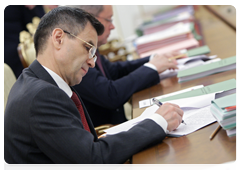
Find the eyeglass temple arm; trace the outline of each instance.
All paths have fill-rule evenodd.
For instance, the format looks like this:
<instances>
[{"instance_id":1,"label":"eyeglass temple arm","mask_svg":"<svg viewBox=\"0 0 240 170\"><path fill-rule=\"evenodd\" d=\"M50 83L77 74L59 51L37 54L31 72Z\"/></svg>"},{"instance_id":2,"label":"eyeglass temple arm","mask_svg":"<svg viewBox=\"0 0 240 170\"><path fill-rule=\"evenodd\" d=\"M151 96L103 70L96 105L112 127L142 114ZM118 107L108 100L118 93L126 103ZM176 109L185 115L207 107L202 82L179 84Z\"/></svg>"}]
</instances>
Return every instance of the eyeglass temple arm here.
<instances>
[{"instance_id":1,"label":"eyeglass temple arm","mask_svg":"<svg viewBox=\"0 0 240 170\"><path fill-rule=\"evenodd\" d=\"M92 47L93 45L85 41L78 37L73 34L70 33L70 32L63 30L64 32L73 36L78 39L79 39Z\"/></svg>"}]
</instances>

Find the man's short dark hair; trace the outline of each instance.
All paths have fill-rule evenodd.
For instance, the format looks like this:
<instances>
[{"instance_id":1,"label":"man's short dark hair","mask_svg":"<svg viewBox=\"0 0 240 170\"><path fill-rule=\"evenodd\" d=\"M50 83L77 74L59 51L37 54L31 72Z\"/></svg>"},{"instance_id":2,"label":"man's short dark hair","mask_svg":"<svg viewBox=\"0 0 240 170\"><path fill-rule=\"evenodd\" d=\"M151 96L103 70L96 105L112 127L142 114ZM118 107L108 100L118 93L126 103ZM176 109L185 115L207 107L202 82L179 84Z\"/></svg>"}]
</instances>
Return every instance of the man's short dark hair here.
<instances>
[{"instance_id":1,"label":"man's short dark hair","mask_svg":"<svg viewBox=\"0 0 240 170\"><path fill-rule=\"evenodd\" d=\"M86 12L90 13L96 17L97 16L104 10L104 6L102 5L67 5L70 7L74 7L85 10Z\"/></svg>"},{"instance_id":2,"label":"man's short dark hair","mask_svg":"<svg viewBox=\"0 0 240 170\"><path fill-rule=\"evenodd\" d=\"M37 56L38 54L43 52L46 46L47 39L55 28L60 28L67 31L73 33L71 34L77 35L83 30L88 22L92 23L91 24L95 29L98 35L101 35L104 31L104 27L94 16L83 10L78 8L74 8L63 6L62 7L58 7L52 10L43 16L34 35L34 43ZM74 38L74 37L69 35L69 38Z\"/></svg>"}]
</instances>

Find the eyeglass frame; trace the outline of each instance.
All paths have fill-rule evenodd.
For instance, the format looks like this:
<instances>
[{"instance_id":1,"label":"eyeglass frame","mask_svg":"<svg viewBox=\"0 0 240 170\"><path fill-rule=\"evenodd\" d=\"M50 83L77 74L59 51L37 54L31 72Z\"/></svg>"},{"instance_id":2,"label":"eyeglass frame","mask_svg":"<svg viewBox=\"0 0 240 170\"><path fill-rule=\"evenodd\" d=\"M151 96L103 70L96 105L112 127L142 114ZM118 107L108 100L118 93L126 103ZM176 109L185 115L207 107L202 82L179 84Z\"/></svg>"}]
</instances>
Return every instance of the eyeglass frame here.
<instances>
[{"instance_id":1,"label":"eyeglass frame","mask_svg":"<svg viewBox=\"0 0 240 170\"><path fill-rule=\"evenodd\" d=\"M96 62L97 58L96 54L95 56L96 51L96 47L93 45L80 38L73 34L65 30L63 30L63 32L73 36L74 37L80 40L90 46L92 47L89 49L89 59L94 59L94 62ZM93 49L93 55L91 52Z\"/></svg>"},{"instance_id":2,"label":"eyeglass frame","mask_svg":"<svg viewBox=\"0 0 240 170\"><path fill-rule=\"evenodd\" d=\"M101 18L108 22L113 23L113 19L108 19L103 17L97 16L95 17Z\"/></svg>"}]
</instances>

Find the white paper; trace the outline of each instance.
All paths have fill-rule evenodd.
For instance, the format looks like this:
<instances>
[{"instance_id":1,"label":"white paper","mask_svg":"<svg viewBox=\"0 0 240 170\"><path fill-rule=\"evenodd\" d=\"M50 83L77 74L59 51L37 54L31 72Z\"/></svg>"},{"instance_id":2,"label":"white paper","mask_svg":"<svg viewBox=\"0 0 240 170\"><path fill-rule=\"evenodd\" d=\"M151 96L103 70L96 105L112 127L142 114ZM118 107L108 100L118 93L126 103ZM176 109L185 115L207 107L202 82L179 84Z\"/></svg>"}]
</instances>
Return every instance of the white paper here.
<instances>
[{"instance_id":1,"label":"white paper","mask_svg":"<svg viewBox=\"0 0 240 170\"><path fill-rule=\"evenodd\" d=\"M184 107L191 108L200 108L205 107L211 105L211 101L215 99L215 93L212 93L208 94L192 97L182 99L172 100L168 102L162 102L165 103L171 103L179 105L182 108L186 108Z\"/></svg>"},{"instance_id":2,"label":"white paper","mask_svg":"<svg viewBox=\"0 0 240 170\"><path fill-rule=\"evenodd\" d=\"M198 89L204 87L203 85L197 85L199 86L195 86L182 90L178 91L164 95L155 97L155 98L159 100L164 98L179 94L193 90ZM146 99L141 101L139 101L139 108L147 107L152 105L153 104L152 99L151 97L150 99Z\"/></svg>"},{"instance_id":3,"label":"white paper","mask_svg":"<svg viewBox=\"0 0 240 170\"><path fill-rule=\"evenodd\" d=\"M193 111L188 114L183 116L184 121L186 124L187 125L182 124L178 125L180 126L175 130L171 132L168 133L173 136L175 135L178 136L186 135L191 133L214 122L216 122L216 120L212 114L210 110L210 106L209 106L198 109Z\"/></svg>"}]
</instances>

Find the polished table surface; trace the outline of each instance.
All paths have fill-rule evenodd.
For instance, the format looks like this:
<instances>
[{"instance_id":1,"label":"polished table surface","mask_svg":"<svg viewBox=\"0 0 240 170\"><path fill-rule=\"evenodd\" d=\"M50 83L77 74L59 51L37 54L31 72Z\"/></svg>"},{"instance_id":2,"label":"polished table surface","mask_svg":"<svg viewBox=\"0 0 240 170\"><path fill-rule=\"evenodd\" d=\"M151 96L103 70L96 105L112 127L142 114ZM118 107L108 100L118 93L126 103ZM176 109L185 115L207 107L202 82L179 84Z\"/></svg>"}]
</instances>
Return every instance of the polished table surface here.
<instances>
[{"instance_id":1,"label":"polished table surface","mask_svg":"<svg viewBox=\"0 0 240 170\"><path fill-rule=\"evenodd\" d=\"M163 142L142 151L132 156L132 164L173 164L175 163L180 164L213 164L226 162L236 160L236 137L228 137L225 130L221 129L211 142L209 137L217 127L219 123L214 123L186 136L176 138L168 137L163 140ZM223 22L217 17L211 13L203 6L199 6L194 16L200 21L204 38L205 44L208 45L211 51L210 55L217 55L221 58L227 58L236 55L236 33L233 29ZM132 96L133 114L133 118L139 116L146 108L139 109L139 101L166 94L198 85L203 85L205 86L234 78L236 78L236 70L232 70L185 82L178 84L178 78L174 77L163 80L157 85L136 93Z\"/></svg>"},{"instance_id":2,"label":"polished table surface","mask_svg":"<svg viewBox=\"0 0 240 170\"><path fill-rule=\"evenodd\" d=\"M231 27L232 27L232 29L236 30L236 10L234 6L228 5L207 5L203 6L205 7L211 12L218 17L227 24Z\"/></svg>"}]
</instances>

